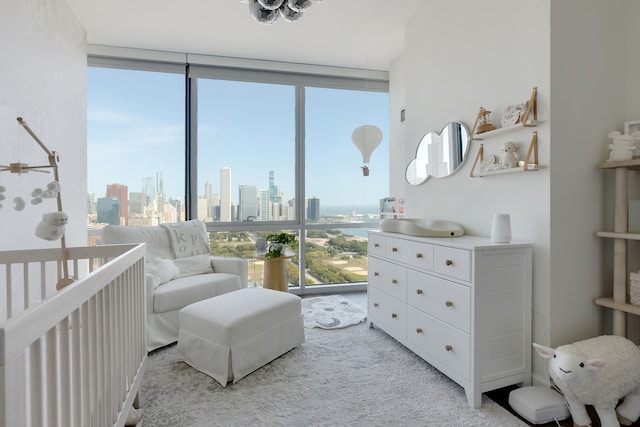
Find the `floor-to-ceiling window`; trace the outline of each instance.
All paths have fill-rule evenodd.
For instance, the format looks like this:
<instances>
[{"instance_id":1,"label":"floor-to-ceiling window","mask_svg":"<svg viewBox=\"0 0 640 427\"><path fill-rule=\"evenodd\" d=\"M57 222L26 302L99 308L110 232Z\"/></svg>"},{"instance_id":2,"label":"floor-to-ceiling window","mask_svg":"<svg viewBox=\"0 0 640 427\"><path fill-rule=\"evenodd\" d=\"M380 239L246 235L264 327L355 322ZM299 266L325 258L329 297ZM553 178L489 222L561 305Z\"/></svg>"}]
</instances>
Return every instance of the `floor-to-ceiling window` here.
<instances>
[{"instance_id":1,"label":"floor-to-ceiling window","mask_svg":"<svg viewBox=\"0 0 640 427\"><path fill-rule=\"evenodd\" d=\"M212 252L221 255L246 257L250 262L250 283L261 287L263 261L255 257L257 241L274 232L287 231L297 234L300 240L299 253L288 262L289 284L299 292L311 293L321 286L366 283L366 230L378 222L378 200L388 195L388 95L385 81L373 84L365 78L322 77L254 70L237 72L214 67L197 66L180 73L176 69L155 71L146 62L142 68L129 60L113 68L107 60L89 68L88 144L89 160L89 225L97 230L106 223L148 225L194 218L205 220L210 231ZM362 153L352 144L351 134L355 128L366 124L379 126L385 136L368 164L370 174L364 175ZM118 204L118 217L100 214L105 208Z\"/></svg>"}]
</instances>

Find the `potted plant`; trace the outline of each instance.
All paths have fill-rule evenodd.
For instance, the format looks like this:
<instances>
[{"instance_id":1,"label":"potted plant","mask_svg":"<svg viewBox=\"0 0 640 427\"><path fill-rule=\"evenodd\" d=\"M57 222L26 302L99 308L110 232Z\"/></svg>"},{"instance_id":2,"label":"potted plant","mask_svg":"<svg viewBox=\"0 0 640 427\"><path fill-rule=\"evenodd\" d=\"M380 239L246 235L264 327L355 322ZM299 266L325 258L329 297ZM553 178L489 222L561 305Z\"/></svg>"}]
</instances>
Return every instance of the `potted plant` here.
<instances>
[{"instance_id":1,"label":"potted plant","mask_svg":"<svg viewBox=\"0 0 640 427\"><path fill-rule=\"evenodd\" d=\"M297 246L297 239L296 235L289 233L281 232L283 233L274 233L267 235L266 239L268 246L265 258L277 258L281 256L285 255L287 246L288 247L294 250Z\"/></svg>"}]
</instances>

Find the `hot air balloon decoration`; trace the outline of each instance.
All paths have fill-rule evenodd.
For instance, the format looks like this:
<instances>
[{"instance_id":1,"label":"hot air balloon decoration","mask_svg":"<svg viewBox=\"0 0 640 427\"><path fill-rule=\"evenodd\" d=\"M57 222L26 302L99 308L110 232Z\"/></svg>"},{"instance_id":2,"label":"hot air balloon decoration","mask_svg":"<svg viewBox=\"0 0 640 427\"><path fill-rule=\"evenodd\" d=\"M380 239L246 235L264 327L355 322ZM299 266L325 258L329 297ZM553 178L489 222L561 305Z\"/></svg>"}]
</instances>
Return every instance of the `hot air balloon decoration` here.
<instances>
[{"instance_id":1,"label":"hot air balloon decoration","mask_svg":"<svg viewBox=\"0 0 640 427\"><path fill-rule=\"evenodd\" d=\"M371 125L364 125L355 129L352 134L352 141L362 154L364 164L361 168L364 176L369 176L369 168L367 164L369 163L371 154L381 143L383 136L382 130L375 126Z\"/></svg>"}]
</instances>

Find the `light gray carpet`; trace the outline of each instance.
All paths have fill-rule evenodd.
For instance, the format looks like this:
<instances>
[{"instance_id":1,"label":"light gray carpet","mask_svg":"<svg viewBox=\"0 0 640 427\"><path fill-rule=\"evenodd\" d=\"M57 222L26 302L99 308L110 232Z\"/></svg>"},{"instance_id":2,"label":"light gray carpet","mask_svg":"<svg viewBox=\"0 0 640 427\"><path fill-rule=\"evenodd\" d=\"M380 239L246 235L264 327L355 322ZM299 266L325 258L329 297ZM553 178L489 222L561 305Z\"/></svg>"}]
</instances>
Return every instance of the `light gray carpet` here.
<instances>
[{"instance_id":1,"label":"light gray carpet","mask_svg":"<svg viewBox=\"0 0 640 427\"><path fill-rule=\"evenodd\" d=\"M343 328L360 323L365 320L367 315L365 307L348 298L338 295L325 296L308 298L302 298L302 311L305 328L313 328L332 329Z\"/></svg>"},{"instance_id":2,"label":"light gray carpet","mask_svg":"<svg viewBox=\"0 0 640 427\"><path fill-rule=\"evenodd\" d=\"M142 426L449 426L527 426L484 395L481 409L469 408L463 389L380 330L368 328L368 322L346 328L331 330L305 329L306 342L239 381L224 388L211 378L176 360L176 345L151 353L141 389L143 406Z\"/></svg>"}]
</instances>

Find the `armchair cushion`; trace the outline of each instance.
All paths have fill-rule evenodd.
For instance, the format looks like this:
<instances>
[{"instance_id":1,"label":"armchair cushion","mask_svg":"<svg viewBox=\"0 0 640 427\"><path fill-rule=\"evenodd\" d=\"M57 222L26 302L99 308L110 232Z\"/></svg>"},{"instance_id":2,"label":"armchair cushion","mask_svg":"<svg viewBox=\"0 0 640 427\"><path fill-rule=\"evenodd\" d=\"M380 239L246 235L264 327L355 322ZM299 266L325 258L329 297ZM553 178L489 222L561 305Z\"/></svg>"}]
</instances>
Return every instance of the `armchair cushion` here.
<instances>
[{"instance_id":1,"label":"armchair cushion","mask_svg":"<svg viewBox=\"0 0 640 427\"><path fill-rule=\"evenodd\" d=\"M179 269L179 277L183 277L200 274L213 273L214 271L211 261L211 256L207 254L175 259L171 262Z\"/></svg>"},{"instance_id":2,"label":"armchair cushion","mask_svg":"<svg viewBox=\"0 0 640 427\"><path fill-rule=\"evenodd\" d=\"M191 220L182 222L163 224L160 225L168 234L173 256L177 259L196 256L197 255L210 254L210 248L205 223L199 220Z\"/></svg>"},{"instance_id":3,"label":"armchair cushion","mask_svg":"<svg viewBox=\"0 0 640 427\"><path fill-rule=\"evenodd\" d=\"M235 274L221 273L216 273L214 277L204 274L178 278L170 281L156 288L154 292L153 312L157 313L161 313L183 308L191 303L206 299L225 293L240 289L241 285L240 276Z\"/></svg>"}]
</instances>

